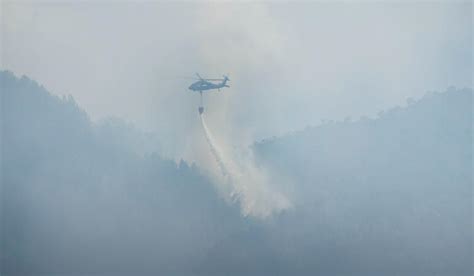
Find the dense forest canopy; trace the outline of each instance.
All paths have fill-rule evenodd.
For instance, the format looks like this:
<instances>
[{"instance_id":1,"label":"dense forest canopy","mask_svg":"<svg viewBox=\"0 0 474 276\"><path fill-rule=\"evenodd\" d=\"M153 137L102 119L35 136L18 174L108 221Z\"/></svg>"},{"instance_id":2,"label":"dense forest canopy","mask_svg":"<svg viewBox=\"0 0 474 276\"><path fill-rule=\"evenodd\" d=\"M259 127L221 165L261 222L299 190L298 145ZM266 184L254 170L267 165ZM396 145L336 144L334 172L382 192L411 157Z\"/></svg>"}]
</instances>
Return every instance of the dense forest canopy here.
<instances>
[{"instance_id":1,"label":"dense forest canopy","mask_svg":"<svg viewBox=\"0 0 474 276\"><path fill-rule=\"evenodd\" d=\"M251 146L259 165L270 168L273 183L292 201L292 208L266 219L243 217L238 207L222 198L199 165L162 158L157 138L117 119L94 123L71 97L55 97L27 76L19 78L5 70L0 74L1 100L1 174L0 271L2 275L45 274L123 274L230 275L287 275L470 275L472 271L472 89L453 89L440 93L431 93L418 100L408 100L407 106L381 112L377 118L328 122L293 133L257 142Z\"/></svg>"}]
</instances>

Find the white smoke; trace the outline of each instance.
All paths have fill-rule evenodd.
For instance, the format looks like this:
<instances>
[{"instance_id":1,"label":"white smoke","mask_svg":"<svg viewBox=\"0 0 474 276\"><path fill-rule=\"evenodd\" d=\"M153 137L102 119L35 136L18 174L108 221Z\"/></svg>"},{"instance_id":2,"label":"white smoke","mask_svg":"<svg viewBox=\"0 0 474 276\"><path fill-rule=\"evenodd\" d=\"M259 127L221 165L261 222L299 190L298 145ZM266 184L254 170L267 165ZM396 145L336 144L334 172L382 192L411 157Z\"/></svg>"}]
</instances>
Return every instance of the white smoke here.
<instances>
[{"instance_id":1,"label":"white smoke","mask_svg":"<svg viewBox=\"0 0 474 276\"><path fill-rule=\"evenodd\" d=\"M238 163L234 162L224 154L213 137L207 125L203 114L200 114L200 120L205 136L211 152L219 168L220 173L214 175L214 179L221 186L219 187L231 201L240 203L242 216L251 216L264 218L287 209L291 206L289 201L286 197L274 190L269 186L269 180L267 174L261 169L257 169L252 158L249 156Z\"/></svg>"},{"instance_id":2,"label":"white smoke","mask_svg":"<svg viewBox=\"0 0 474 276\"><path fill-rule=\"evenodd\" d=\"M206 160L208 169L219 168L212 173L218 188L226 196L231 200L239 203L243 216L266 217L291 207L289 200L277 190L277 186L269 180L272 175L263 168L257 168L252 153L245 150L246 146L252 143L255 139L253 134L255 130L252 125L238 125L242 122L235 108L242 108L239 112L245 112L252 108L252 101L248 100L259 87L253 80L257 75L261 83L266 68L273 68L272 76L276 75L278 66L273 66L279 62L284 53L285 39L281 34L279 26L273 19L270 11L266 4L238 5L227 5L223 3L207 3L200 6L196 22L193 26L198 37L197 48L202 66L207 75L218 76L222 74L230 74L231 88L225 90L220 93L212 93L206 98L212 108L209 112L212 116L212 129L219 129L219 133L214 133L219 139L213 137L206 123L206 116L202 115L200 119L204 132L215 162L211 160Z\"/></svg>"}]
</instances>

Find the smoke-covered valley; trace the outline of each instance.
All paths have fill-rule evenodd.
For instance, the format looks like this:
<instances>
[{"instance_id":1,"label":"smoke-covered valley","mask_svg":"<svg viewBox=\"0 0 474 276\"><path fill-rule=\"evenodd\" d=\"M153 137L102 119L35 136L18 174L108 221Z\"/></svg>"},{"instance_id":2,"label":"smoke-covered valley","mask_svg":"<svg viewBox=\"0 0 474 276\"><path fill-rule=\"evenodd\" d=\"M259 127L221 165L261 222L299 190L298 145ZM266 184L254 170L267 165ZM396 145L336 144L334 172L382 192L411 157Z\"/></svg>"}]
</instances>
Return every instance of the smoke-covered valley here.
<instances>
[{"instance_id":1,"label":"smoke-covered valley","mask_svg":"<svg viewBox=\"0 0 474 276\"><path fill-rule=\"evenodd\" d=\"M167 275L472 275L472 90L450 88L445 91L427 94L419 99L408 99L406 104L380 113L376 118L325 122L320 125L253 143L249 149L252 169L242 168L231 154L227 163L236 162L240 170L252 176L239 179L248 187L247 196L269 192L255 184L254 170L264 174L265 184L285 199L285 204L268 212L249 212L245 200L232 200L219 185L219 177L209 171L211 165L171 160L163 156L158 134L143 132L129 123L114 118L93 123L86 112L70 97L55 97L34 80L5 71L0 73L1 97L1 168L0 275L82 275L86 274ZM261 196L249 197L261 203Z\"/></svg>"}]
</instances>

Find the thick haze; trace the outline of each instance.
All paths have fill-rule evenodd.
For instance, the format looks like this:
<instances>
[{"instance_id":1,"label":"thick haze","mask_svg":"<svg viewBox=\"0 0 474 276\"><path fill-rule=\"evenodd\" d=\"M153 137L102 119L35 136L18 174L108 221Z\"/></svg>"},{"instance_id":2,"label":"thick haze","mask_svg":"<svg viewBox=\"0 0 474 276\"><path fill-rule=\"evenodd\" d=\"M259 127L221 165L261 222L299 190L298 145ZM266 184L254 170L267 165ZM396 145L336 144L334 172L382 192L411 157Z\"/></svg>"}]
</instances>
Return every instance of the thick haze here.
<instances>
[{"instance_id":1,"label":"thick haze","mask_svg":"<svg viewBox=\"0 0 474 276\"><path fill-rule=\"evenodd\" d=\"M169 2L68 1L1 1L0 82L0 275L288 275L367 276L473 275L473 177L472 2L394 2L363 3L359 1L303 3ZM213 79L228 73L231 87L205 94L204 113L198 114L199 94L187 90L196 72Z\"/></svg>"},{"instance_id":2,"label":"thick haze","mask_svg":"<svg viewBox=\"0 0 474 276\"><path fill-rule=\"evenodd\" d=\"M383 109L404 103L407 97L418 98L427 91L442 90L449 86L471 87L472 55L472 2L442 3L261 3L119 3L111 1L70 3L66 2L17 2L3 1L2 6L2 68L26 75L38 81L55 94L71 94L94 120L116 115L141 127L158 133L167 155L195 160L200 155L195 146L199 123L197 113L198 96L186 89L192 81L180 77L193 77L195 72L207 77L217 77L229 73L232 88L206 96L205 101L208 122L217 137L232 145L242 146L255 140L318 124L323 119L340 119L350 116L373 115Z\"/></svg>"},{"instance_id":3,"label":"thick haze","mask_svg":"<svg viewBox=\"0 0 474 276\"><path fill-rule=\"evenodd\" d=\"M406 107L389 109L372 119L332 122L257 143L250 148L254 158L231 158L221 152L220 140L214 140L204 118L203 123L209 142L230 178L214 183L214 177L203 174L203 164L191 165L184 161L176 163L155 153L136 154L146 141L141 134L118 120L95 124L71 97L57 98L28 77L19 78L7 71L0 71L0 94L2 101L1 139L0 224L0 275L289 275L367 276L472 275L472 89L450 89L441 93L431 93L418 100L409 100ZM229 187L234 195L222 192Z\"/></svg>"}]
</instances>

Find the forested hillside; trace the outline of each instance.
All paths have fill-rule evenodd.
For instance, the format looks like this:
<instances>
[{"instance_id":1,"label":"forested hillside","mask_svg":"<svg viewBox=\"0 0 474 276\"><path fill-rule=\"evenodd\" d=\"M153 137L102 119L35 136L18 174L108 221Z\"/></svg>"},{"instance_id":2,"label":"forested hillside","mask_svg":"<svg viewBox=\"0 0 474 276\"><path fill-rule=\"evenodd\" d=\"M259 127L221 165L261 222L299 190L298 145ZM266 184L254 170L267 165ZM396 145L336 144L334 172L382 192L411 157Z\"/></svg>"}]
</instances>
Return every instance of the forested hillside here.
<instances>
[{"instance_id":1,"label":"forested hillside","mask_svg":"<svg viewBox=\"0 0 474 276\"><path fill-rule=\"evenodd\" d=\"M315 270L321 271L336 269L342 272L359 271L364 275L377 270L380 276L384 270L398 274L432 275L438 273L449 275L468 275L471 269L472 257L472 187L472 89L458 90L454 88L442 93L431 93L416 101L409 99L406 107L399 107L380 113L376 119L362 118L356 121L330 122L281 137L262 141L253 145L261 163L269 165L283 177L291 178L293 185L287 188L287 193L291 195L298 218L290 217L284 227L303 221L305 227L292 234L309 253L320 254L324 261L312 261Z\"/></svg>"},{"instance_id":2,"label":"forested hillside","mask_svg":"<svg viewBox=\"0 0 474 276\"><path fill-rule=\"evenodd\" d=\"M18 78L6 71L0 72L1 100L1 168L0 275L70 274L133 275L455 275L472 275L472 90L451 89L445 92L428 94L421 99L408 101L407 106L392 109L373 119L363 118L355 121L329 122L297 132L255 143L252 147L260 167L268 168L273 182L291 200L292 208L273 217L258 219L241 216L238 207L221 199L213 185L197 165L164 159L151 145L147 135L117 119L94 124L71 97L58 98L27 77Z\"/></svg>"},{"instance_id":3,"label":"forested hillside","mask_svg":"<svg viewBox=\"0 0 474 276\"><path fill-rule=\"evenodd\" d=\"M98 125L92 123L71 97L59 98L48 93L45 89L26 77L19 79L9 72L1 72L0 76L2 103L2 190L1 251L2 271L6 273L98 273L106 271L112 273L125 270L147 273L151 271L175 271L177 264L186 263L190 266L199 259L200 254L214 243L231 225L227 218L239 216L238 211L231 208L219 198L210 182L195 167L184 162L177 163L161 158L157 153L137 154L136 146L142 137L130 137L130 130L117 120ZM185 272L189 267L178 267Z\"/></svg>"}]
</instances>

